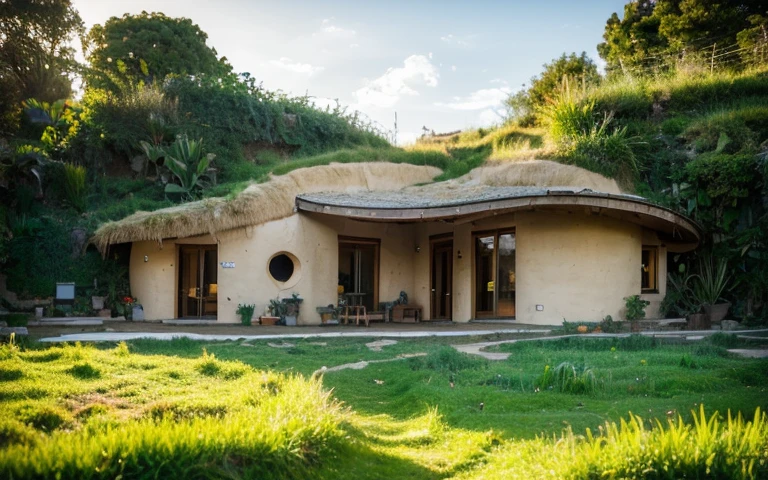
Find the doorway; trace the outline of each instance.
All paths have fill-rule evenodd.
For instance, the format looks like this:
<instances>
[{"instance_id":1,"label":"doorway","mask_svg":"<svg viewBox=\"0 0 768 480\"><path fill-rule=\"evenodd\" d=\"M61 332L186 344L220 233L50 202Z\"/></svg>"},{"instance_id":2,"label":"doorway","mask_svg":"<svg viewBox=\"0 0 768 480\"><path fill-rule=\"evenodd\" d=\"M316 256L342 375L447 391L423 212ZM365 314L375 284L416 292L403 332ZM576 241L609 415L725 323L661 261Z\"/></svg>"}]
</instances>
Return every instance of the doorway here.
<instances>
[{"instance_id":1,"label":"doorway","mask_svg":"<svg viewBox=\"0 0 768 480\"><path fill-rule=\"evenodd\" d=\"M353 304L364 305L368 311L377 311L378 301L379 258L380 240L355 238L339 237L339 261L338 278L339 292L341 298Z\"/></svg>"},{"instance_id":2,"label":"doorway","mask_svg":"<svg viewBox=\"0 0 768 480\"><path fill-rule=\"evenodd\" d=\"M178 305L178 318L190 318L217 317L217 306L218 284L217 278L218 270L218 253L216 245L185 245L180 247L179 276L178 290L179 294Z\"/></svg>"},{"instance_id":3,"label":"doorway","mask_svg":"<svg viewBox=\"0 0 768 480\"><path fill-rule=\"evenodd\" d=\"M435 239L430 241L431 253L431 265L430 269L431 273L430 285L431 291L430 318L433 320L452 320L452 292L453 270L453 239Z\"/></svg>"},{"instance_id":4,"label":"doorway","mask_svg":"<svg viewBox=\"0 0 768 480\"><path fill-rule=\"evenodd\" d=\"M491 317L502 318L514 318L516 314L515 292L516 288L515 259L516 252L515 231L496 231L474 235L475 264L474 299L475 318Z\"/></svg>"}]
</instances>

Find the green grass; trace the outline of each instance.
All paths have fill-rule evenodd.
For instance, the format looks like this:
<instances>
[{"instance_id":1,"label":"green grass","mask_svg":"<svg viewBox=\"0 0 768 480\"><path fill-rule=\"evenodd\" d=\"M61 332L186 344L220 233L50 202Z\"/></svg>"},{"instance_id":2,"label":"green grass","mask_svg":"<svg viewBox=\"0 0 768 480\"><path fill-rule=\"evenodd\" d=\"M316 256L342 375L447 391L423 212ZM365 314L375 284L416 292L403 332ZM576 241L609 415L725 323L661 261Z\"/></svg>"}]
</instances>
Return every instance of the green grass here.
<instances>
[{"instance_id":1,"label":"green grass","mask_svg":"<svg viewBox=\"0 0 768 480\"><path fill-rule=\"evenodd\" d=\"M585 337L503 344L495 350L512 353L507 361L493 362L459 353L447 344L516 337L403 339L377 353L364 346L370 339L298 339L288 348L274 348L264 341L206 343L180 339L169 342L140 340L125 345L0 346L0 477L47 478L60 472L62 478L164 477L217 478L596 478L606 471L608 478L634 477L638 469L657 472L644 478L702 478L708 466L717 478L760 478L768 467L768 421L754 412L767 404L768 361L731 357L724 349L744 345L733 336L719 335L704 343L671 345L643 337L603 340ZM547 366L566 365L591 388L548 388L540 379ZM371 364L363 369L312 374L321 368L366 360L388 360L416 352L427 355ZM734 420L739 411L746 421L759 420L755 425ZM696 447L714 456L696 456ZM730 424L725 412L734 412Z\"/></svg>"}]
</instances>

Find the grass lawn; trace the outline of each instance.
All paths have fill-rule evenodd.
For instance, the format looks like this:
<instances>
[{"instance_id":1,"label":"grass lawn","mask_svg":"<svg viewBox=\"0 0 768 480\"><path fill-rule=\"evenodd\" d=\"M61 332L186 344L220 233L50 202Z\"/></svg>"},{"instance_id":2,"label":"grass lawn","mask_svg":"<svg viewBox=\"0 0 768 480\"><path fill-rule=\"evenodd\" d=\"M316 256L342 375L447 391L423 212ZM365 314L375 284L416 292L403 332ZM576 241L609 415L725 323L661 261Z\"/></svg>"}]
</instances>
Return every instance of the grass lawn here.
<instances>
[{"instance_id":1,"label":"grass lawn","mask_svg":"<svg viewBox=\"0 0 768 480\"><path fill-rule=\"evenodd\" d=\"M365 346L370 339L303 339L280 348L263 341L207 343L181 339L170 342L143 340L117 345L0 347L0 478L48 478L61 471L63 478L163 477L206 478L541 478L634 477L642 467L644 479L716 474L718 478L756 478L768 472L768 421L761 415L754 424L727 423L726 411L741 412L747 421L755 418L756 407L768 407L768 361L730 357L725 349L741 342L723 334L700 343L672 345L641 337L612 340L577 338L500 345L497 349L511 353L509 360L491 362L456 352L447 344L480 340L448 338L403 339L376 352ZM426 355L370 364L366 368L312 373L322 368L362 361L388 360L413 353ZM647 441L661 446L636 457L624 451ZM610 423L628 419L630 411L642 418L618 428L613 438ZM706 426L669 428L666 419L679 419L688 424ZM582 436L588 430L604 433L599 441ZM711 419L715 409L722 414L716 426ZM573 456L583 449L582 462L573 462ZM652 429L657 418L665 428ZM700 457L708 447L712 456Z\"/></svg>"}]
</instances>

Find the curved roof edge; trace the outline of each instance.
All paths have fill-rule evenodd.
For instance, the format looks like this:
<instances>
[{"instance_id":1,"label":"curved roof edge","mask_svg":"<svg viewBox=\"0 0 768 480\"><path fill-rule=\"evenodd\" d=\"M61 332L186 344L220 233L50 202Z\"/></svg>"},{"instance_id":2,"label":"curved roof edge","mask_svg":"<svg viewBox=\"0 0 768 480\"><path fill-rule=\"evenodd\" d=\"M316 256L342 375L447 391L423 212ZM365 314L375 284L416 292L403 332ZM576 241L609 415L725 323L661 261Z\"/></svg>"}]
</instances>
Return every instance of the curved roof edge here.
<instances>
[{"instance_id":1,"label":"curved roof edge","mask_svg":"<svg viewBox=\"0 0 768 480\"><path fill-rule=\"evenodd\" d=\"M296 209L300 211L343 217L361 221L404 223L442 221L460 224L493 216L520 211L562 211L609 217L631 222L659 232L663 241L678 245L676 251L685 251L695 249L701 238L701 228L692 220L668 208L654 204L639 196L600 193L589 190L578 191L561 189L543 189L539 192L526 192L522 195L500 196L490 199L470 200L459 203L450 201L421 204L417 200L413 206L389 205L374 198L366 201L367 193L350 195L328 194L306 194L296 196Z\"/></svg>"}]
</instances>

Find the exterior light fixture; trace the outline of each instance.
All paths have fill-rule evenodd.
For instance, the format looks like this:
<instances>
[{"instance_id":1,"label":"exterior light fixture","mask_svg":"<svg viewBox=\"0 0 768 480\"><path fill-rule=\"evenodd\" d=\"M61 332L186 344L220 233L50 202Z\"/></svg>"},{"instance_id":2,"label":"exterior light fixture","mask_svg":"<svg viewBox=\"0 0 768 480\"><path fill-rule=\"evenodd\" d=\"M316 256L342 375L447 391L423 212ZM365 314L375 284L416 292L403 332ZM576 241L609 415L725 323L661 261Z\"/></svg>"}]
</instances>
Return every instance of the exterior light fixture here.
<instances>
[{"instance_id":1,"label":"exterior light fixture","mask_svg":"<svg viewBox=\"0 0 768 480\"><path fill-rule=\"evenodd\" d=\"M419 245L416 245L415 249L416 253L420 253L421 249Z\"/></svg>"},{"instance_id":2,"label":"exterior light fixture","mask_svg":"<svg viewBox=\"0 0 768 480\"><path fill-rule=\"evenodd\" d=\"M144 257L144 261L145 263L148 262L149 258L148 259L148 255L145 255Z\"/></svg>"},{"instance_id":3,"label":"exterior light fixture","mask_svg":"<svg viewBox=\"0 0 768 480\"><path fill-rule=\"evenodd\" d=\"M458 249L457 254L458 259L462 259L462 254L460 249L459 251Z\"/></svg>"}]
</instances>

